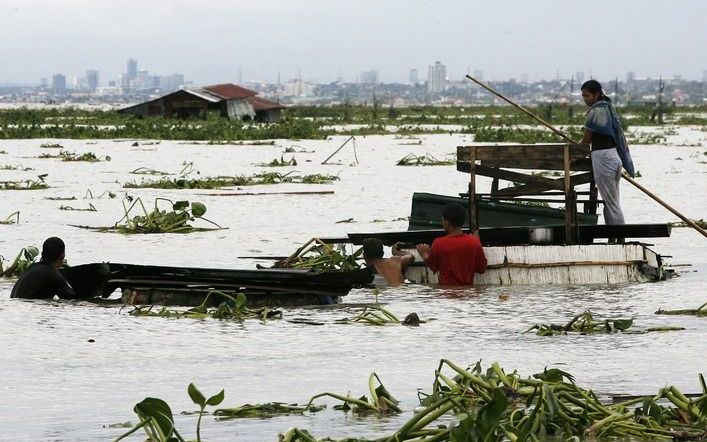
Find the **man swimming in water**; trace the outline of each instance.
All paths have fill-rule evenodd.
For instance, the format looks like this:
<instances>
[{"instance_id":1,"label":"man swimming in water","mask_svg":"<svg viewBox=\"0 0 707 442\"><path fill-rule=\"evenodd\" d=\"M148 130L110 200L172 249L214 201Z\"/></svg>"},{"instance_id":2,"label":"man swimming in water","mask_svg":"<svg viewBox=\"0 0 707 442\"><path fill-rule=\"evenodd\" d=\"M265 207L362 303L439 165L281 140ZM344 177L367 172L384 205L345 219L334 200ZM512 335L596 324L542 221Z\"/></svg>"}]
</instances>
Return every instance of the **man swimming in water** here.
<instances>
[{"instance_id":1,"label":"man swimming in water","mask_svg":"<svg viewBox=\"0 0 707 442\"><path fill-rule=\"evenodd\" d=\"M26 271L22 274L14 286L11 293L11 298L46 299L51 299L56 295L63 299L70 299L78 297L75 292L58 270L65 258L65 244L60 238L52 237L46 240L43 244L41 257L40 261L29 266Z\"/></svg>"},{"instance_id":2,"label":"man swimming in water","mask_svg":"<svg viewBox=\"0 0 707 442\"><path fill-rule=\"evenodd\" d=\"M384 258L383 244L379 239L373 238L368 238L363 241L363 256L368 267L374 271L374 284L376 284L376 279L384 279L387 285L394 286L400 285L405 282L404 272L407 267L415 261L414 255L400 251L400 243L396 243L391 249L393 256L389 258Z\"/></svg>"}]
</instances>

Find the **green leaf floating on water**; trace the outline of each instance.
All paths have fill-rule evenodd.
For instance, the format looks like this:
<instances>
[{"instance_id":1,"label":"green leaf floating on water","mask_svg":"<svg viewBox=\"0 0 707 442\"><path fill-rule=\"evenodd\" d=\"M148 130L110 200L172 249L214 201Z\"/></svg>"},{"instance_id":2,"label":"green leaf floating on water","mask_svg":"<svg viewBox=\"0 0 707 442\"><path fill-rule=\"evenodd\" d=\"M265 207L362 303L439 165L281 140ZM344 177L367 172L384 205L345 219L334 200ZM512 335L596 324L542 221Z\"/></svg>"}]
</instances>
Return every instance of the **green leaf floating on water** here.
<instances>
[{"instance_id":1,"label":"green leaf floating on water","mask_svg":"<svg viewBox=\"0 0 707 442\"><path fill-rule=\"evenodd\" d=\"M206 212L206 208L204 204L197 202L192 202L191 205L192 215L195 217L199 218L203 216Z\"/></svg>"},{"instance_id":2,"label":"green leaf floating on water","mask_svg":"<svg viewBox=\"0 0 707 442\"><path fill-rule=\"evenodd\" d=\"M633 319L617 319L613 320L614 329L615 327L617 330L624 331L631 327L633 323Z\"/></svg>"},{"instance_id":3,"label":"green leaf floating on water","mask_svg":"<svg viewBox=\"0 0 707 442\"><path fill-rule=\"evenodd\" d=\"M189 207L189 201L183 200L179 201L176 201L173 205L173 210L177 211L178 210L183 210Z\"/></svg>"}]
</instances>

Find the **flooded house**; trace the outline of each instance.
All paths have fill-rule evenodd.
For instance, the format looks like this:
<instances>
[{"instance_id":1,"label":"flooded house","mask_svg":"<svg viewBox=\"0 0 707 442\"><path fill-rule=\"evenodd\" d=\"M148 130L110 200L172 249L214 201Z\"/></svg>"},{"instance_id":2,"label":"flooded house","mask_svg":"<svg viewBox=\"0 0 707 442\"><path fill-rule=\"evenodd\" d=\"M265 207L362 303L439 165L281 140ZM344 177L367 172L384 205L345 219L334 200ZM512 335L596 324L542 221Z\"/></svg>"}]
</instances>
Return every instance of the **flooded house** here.
<instances>
[{"instance_id":1,"label":"flooded house","mask_svg":"<svg viewBox=\"0 0 707 442\"><path fill-rule=\"evenodd\" d=\"M119 110L119 113L144 117L151 116L160 116L174 118L205 118L208 112L218 112L220 116L233 120L265 122L269 123L278 121L285 106L259 96L257 92L229 83L210 85L211 86L185 88L146 102L141 103Z\"/></svg>"}]
</instances>

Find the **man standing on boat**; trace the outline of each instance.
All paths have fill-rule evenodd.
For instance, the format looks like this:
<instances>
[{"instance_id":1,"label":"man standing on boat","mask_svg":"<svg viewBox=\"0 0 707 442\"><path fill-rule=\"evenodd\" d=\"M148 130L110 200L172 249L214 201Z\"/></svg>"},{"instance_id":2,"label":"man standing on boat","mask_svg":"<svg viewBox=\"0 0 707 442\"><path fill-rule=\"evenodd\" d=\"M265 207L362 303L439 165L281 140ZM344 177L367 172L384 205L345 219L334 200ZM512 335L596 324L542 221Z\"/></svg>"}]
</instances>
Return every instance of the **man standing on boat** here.
<instances>
[{"instance_id":1,"label":"man standing on boat","mask_svg":"<svg viewBox=\"0 0 707 442\"><path fill-rule=\"evenodd\" d=\"M59 237L50 237L43 244L40 262L35 263L29 266L26 271L22 274L14 286L11 293L11 298L46 299L50 299L56 295L63 299L69 299L78 297L75 292L58 270L65 258L65 244Z\"/></svg>"},{"instance_id":2,"label":"man standing on boat","mask_svg":"<svg viewBox=\"0 0 707 442\"><path fill-rule=\"evenodd\" d=\"M363 256L367 265L374 273L373 285L383 285L398 286L405 282L404 271L415 259L413 255L400 251L400 243L396 243L391 250L393 256L390 258L384 258L383 244L378 238L366 238L363 242Z\"/></svg>"},{"instance_id":3,"label":"man standing on boat","mask_svg":"<svg viewBox=\"0 0 707 442\"><path fill-rule=\"evenodd\" d=\"M431 247L427 244L418 244L417 249L428 268L437 273L440 286L468 286L473 285L474 273L484 273L487 267L487 261L478 234L470 235L463 233L462 227L466 219L466 211L460 204L448 204L443 208L442 221L443 227L447 235L434 240Z\"/></svg>"},{"instance_id":4,"label":"man standing on boat","mask_svg":"<svg viewBox=\"0 0 707 442\"><path fill-rule=\"evenodd\" d=\"M633 164L618 116L611 102L610 98L604 95L601 84L595 80L589 80L581 86L582 97L588 107L587 116L582 144L591 144L591 158L594 180L603 201L603 211L605 223L609 225L625 225L624 215L619 201L619 188L622 166L632 178L635 174Z\"/></svg>"}]
</instances>

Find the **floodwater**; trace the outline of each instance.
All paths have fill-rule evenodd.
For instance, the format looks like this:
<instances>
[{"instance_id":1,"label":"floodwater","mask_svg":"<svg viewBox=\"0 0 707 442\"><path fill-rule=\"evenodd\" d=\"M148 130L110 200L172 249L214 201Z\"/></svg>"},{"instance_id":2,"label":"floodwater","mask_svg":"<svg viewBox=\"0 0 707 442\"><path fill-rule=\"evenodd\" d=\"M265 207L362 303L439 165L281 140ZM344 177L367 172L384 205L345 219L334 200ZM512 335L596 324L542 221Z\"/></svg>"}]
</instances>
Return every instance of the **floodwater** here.
<instances>
[{"instance_id":1,"label":"floodwater","mask_svg":"<svg viewBox=\"0 0 707 442\"><path fill-rule=\"evenodd\" d=\"M707 250L704 237L690 229L678 228L670 238L652 239L656 251L670 256L681 276L666 282L611 286L527 286L479 288L457 291L413 285L381 292L380 300L401 317L413 311L428 322L417 328L334 324L335 320L353 315L354 309L287 308L283 318L306 318L326 324L321 326L290 323L286 320L233 322L177 320L131 317L117 306L102 307L82 302L9 300L13 280L0 280L0 439L16 441L82 441L111 440L126 430L107 426L136 419L131 407L147 396L165 398L175 411L178 429L186 438L195 437L196 416L177 413L196 410L185 389L193 381L207 396L226 389L225 407L275 401L305 403L312 395L327 391L358 396L367 393L367 376L375 370L406 412L394 417L358 417L331 410L336 401L322 400L330 409L311 415L216 422L205 417L201 433L205 440L276 441L277 434L295 426L309 430L318 437L370 437L390 434L413 415L417 390L429 391L440 357L464 364L500 362L507 370L529 375L555 365L574 374L579 384L604 394L644 394L671 383L686 392L698 392L698 371L707 372L707 320L688 316L654 316L658 308L695 308L707 300ZM357 138L357 166L351 145L334 157L341 165L320 165L347 137L318 141L277 140L275 146L208 146L170 142L132 147L133 141L0 140L0 165L21 164L35 171L0 171L0 181L32 178L46 172L50 189L38 191L0 191L0 218L20 210L20 225L0 225L0 252L11 259L24 245L40 245L48 235L64 238L70 265L104 261L150 264L252 269L257 261L238 257L248 255L287 255L312 236L337 237L349 232L405 230L406 221L394 221L409 214L411 193L418 191L453 195L466 189L468 177L452 167L397 167L395 161L409 153L430 153L441 159L472 138L464 135L427 135L416 139L375 136ZM206 217L230 229L185 235L126 236L84 230L68 225L110 226L123 215L121 183L141 177L128 172L142 166L176 173L190 160L203 176L250 174L263 169L252 164L271 161L292 145L315 153L295 153L299 166L278 170L338 174L341 180L329 185L286 184L213 191L128 190L150 206L156 197L202 201L209 208ZM691 218L707 217L707 133L696 128L679 128L665 146L634 146L633 152L641 182ZM636 335L539 337L521 332L536 322L562 322L587 308L600 317L633 317L637 328L666 325L683 326L685 331ZM624 182L621 195L628 222L666 222L678 219ZM62 143L66 150L112 156L112 161L93 164L34 158L58 150L38 147L45 141ZM297 195L207 196L227 192L274 192L333 190L335 195ZM348 304L373 301L371 290L356 290L344 299ZM118 193L117 198L82 199L89 188L95 197L108 190ZM59 211L61 204L82 209L93 203L98 212ZM49 201L46 196L77 196L77 201ZM336 223L353 217L354 223ZM131 440L145 440L137 433Z\"/></svg>"}]
</instances>

